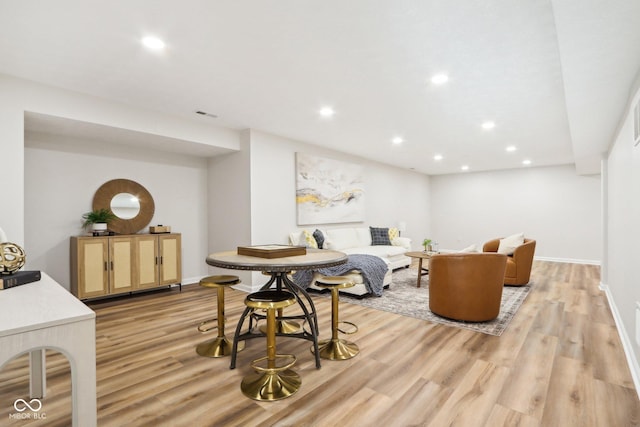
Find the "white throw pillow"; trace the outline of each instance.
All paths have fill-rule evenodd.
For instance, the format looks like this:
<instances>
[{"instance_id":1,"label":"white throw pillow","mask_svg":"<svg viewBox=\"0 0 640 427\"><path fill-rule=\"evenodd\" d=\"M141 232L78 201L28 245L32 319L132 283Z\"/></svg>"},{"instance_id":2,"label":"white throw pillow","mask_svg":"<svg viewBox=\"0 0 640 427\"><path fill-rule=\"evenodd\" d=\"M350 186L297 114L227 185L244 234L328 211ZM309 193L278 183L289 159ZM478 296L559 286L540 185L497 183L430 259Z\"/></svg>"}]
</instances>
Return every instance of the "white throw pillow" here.
<instances>
[{"instance_id":1,"label":"white throw pillow","mask_svg":"<svg viewBox=\"0 0 640 427\"><path fill-rule=\"evenodd\" d=\"M479 252L479 251L476 244L473 244L459 251L459 253L470 253Z\"/></svg>"},{"instance_id":2,"label":"white throw pillow","mask_svg":"<svg viewBox=\"0 0 640 427\"><path fill-rule=\"evenodd\" d=\"M395 246L399 246L404 248L408 250L411 250L411 239L406 237L397 237L391 241L392 245Z\"/></svg>"},{"instance_id":3,"label":"white throw pillow","mask_svg":"<svg viewBox=\"0 0 640 427\"><path fill-rule=\"evenodd\" d=\"M497 252L501 254L512 255L517 247L524 243L524 233L520 233L512 235L500 240L499 245Z\"/></svg>"},{"instance_id":4,"label":"white throw pillow","mask_svg":"<svg viewBox=\"0 0 640 427\"><path fill-rule=\"evenodd\" d=\"M368 227L357 227L355 229L358 240L358 245L353 247L362 247L371 246L372 240L370 231Z\"/></svg>"},{"instance_id":5,"label":"white throw pillow","mask_svg":"<svg viewBox=\"0 0 640 427\"><path fill-rule=\"evenodd\" d=\"M298 246L300 243L300 238L303 232L303 231L298 230L300 231L295 231L290 233L289 236L289 240L290 244L294 246Z\"/></svg>"},{"instance_id":6,"label":"white throw pillow","mask_svg":"<svg viewBox=\"0 0 640 427\"><path fill-rule=\"evenodd\" d=\"M339 250L349 248L359 247L359 240L356 232L354 228L344 228L340 229L334 229L326 230L325 241L328 245L327 249Z\"/></svg>"}]
</instances>

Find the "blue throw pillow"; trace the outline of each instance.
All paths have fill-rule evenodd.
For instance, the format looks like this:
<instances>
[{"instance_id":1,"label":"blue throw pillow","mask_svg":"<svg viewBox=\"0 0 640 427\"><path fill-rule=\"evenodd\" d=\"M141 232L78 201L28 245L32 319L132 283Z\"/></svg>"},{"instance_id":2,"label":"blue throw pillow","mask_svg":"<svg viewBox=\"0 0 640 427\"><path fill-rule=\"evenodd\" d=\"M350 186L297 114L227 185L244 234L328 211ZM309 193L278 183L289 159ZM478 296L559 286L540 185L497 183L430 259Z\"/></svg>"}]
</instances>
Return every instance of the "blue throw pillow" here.
<instances>
[{"instance_id":1,"label":"blue throw pillow","mask_svg":"<svg viewBox=\"0 0 640 427\"><path fill-rule=\"evenodd\" d=\"M370 227L371 236L372 240L372 245L385 245L390 246L391 244L389 237L389 228L380 228Z\"/></svg>"},{"instance_id":2,"label":"blue throw pillow","mask_svg":"<svg viewBox=\"0 0 640 427\"><path fill-rule=\"evenodd\" d=\"M313 232L313 236L317 243L319 249L323 249L324 237L323 233L318 229L317 229Z\"/></svg>"}]
</instances>

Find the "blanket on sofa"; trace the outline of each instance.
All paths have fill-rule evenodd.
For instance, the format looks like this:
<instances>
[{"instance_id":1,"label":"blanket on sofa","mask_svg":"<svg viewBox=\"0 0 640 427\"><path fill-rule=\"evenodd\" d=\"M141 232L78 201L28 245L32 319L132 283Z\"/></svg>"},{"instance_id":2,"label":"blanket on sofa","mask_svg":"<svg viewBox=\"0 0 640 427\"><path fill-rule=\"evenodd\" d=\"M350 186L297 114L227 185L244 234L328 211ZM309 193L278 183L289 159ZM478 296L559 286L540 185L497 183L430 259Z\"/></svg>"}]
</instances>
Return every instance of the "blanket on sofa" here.
<instances>
[{"instance_id":1,"label":"blanket on sofa","mask_svg":"<svg viewBox=\"0 0 640 427\"><path fill-rule=\"evenodd\" d=\"M327 276L340 276L354 270L360 272L363 278L363 282L368 292L377 296L381 296L383 291L383 285L384 277L388 269L386 262L377 256L361 254L348 255L348 261L344 264L332 267L323 268L316 270L321 274ZM305 289L310 285L313 279L314 270L301 270L294 273L293 278L298 285Z\"/></svg>"}]
</instances>

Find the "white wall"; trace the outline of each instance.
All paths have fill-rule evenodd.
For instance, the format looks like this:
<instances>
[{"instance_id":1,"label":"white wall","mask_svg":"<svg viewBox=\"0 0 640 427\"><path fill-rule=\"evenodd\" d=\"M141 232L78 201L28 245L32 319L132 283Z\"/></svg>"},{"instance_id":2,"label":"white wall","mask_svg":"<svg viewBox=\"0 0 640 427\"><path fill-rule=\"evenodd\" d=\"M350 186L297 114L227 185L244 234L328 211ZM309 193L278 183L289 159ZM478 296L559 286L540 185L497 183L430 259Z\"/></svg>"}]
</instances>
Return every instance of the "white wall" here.
<instances>
[{"instance_id":1,"label":"white wall","mask_svg":"<svg viewBox=\"0 0 640 427\"><path fill-rule=\"evenodd\" d=\"M204 262L207 252L207 163L205 159L132 148L114 144L107 147L84 140L72 140L52 135L27 133L25 153L25 249L27 253L27 268L44 270L63 286L69 288L69 236L84 234L81 215L91 210L94 192L106 181L119 178L131 179L143 185L154 198L155 211L151 224L171 225L173 231L182 234L182 273L186 283L198 279L207 273L207 267ZM147 227L140 232L149 232Z\"/></svg>"},{"instance_id":2,"label":"white wall","mask_svg":"<svg viewBox=\"0 0 640 427\"><path fill-rule=\"evenodd\" d=\"M252 130L251 135L251 167L252 243L288 243L287 239L290 232L300 228L312 229L323 224L297 226L296 206L295 153L300 152L357 164L364 166L365 199L366 209L364 223L334 224L322 225L326 228L350 226L354 224L384 227L397 227L399 221L407 222L407 230L404 235L413 239L413 243L416 248L420 247L418 240L429 234L430 217L429 212L429 177L407 170L382 164L324 148Z\"/></svg>"},{"instance_id":3,"label":"white wall","mask_svg":"<svg viewBox=\"0 0 640 427\"><path fill-rule=\"evenodd\" d=\"M614 316L629 358L636 383L636 387L640 386L638 381L640 374L637 355L640 354L640 348L635 338L639 332L636 328L636 307L640 299L640 272L638 268L640 231L640 145L634 146L633 137L632 108L628 108L621 127L607 159L607 181L608 205L607 232L608 236L607 277L603 287L607 292ZM640 100L640 93L637 89L640 85L640 81L636 81L636 90L631 103L632 106Z\"/></svg>"},{"instance_id":4,"label":"white wall","mask_svg":"<svg viewBox=\"0 0 640 427\"><path fill-rule=\"evenodd\" d=\"M208 172L208 211L209 253L235 249L238 245L251 245L251 222L252 210L250 193L251 189L251 172L250 168L249 131L244 131L241 135L241 151L209 159ZM251 289L251 276L249 272L236 271L232 273L240 277L246 289ZM209 267L210 274L230 274L229 270Z\"/></svg>"},{"instance_id":5,"label":"white wall","mask_svg":"<svg viewBox=\"0 0 640 427\"><path fill-rule=\"evenodd\" d=\"M239 146L239 137L238 132L193 120L189 120L152 111L134 108L126 104L107 100L56 88L0 74L0 158L2 162L4 176L10 177L12 185L3 187L3 198L11 201L12 209L0 209L0 225L6 232L10 240L24 245L24 112L28 111L132 130L237 150Z\"/></svg>"},{"instance_id":6,"label":"white wall","mask_svg":"<svg viewBox=\"0 0 640 427\"><path fill-rule=\"evenodd\" d=\"M601 223L600 176L578 176L573 166L557 166L553 167L537 167L501 171L437 176L431 177L431 206L433 238L439 242L441 249L460 249L472 244L482 245L487 240L520 232L536 240L536 258L546 259L598 263L601 257Z\"/></svg>"}]
</instances>

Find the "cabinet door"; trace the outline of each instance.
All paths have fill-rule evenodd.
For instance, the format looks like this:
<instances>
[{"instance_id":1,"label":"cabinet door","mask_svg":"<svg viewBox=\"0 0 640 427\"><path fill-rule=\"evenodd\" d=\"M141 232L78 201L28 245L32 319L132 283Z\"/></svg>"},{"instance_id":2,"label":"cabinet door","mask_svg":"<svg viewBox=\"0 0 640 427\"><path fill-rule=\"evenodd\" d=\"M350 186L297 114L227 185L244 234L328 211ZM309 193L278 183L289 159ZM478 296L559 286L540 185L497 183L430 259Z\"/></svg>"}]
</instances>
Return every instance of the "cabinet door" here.
<instances>
[{"instance_id":1,"label":"cabinet door","mask_svg":"<svg viewBox=\"0 0 640 427\"><path fill-rule=\"evenodd\" d=\"M181 234L169 234L167 235L159 235L160 265L160 285L176 284L181 282Z\"/></svg>"},{"instance_id":2,"label":"cabinet door","mask_svg":"<svg viewBox=\"0 0 640 427\"><path fill-rule=\"evenodd\" d=\"M151 288L159 286L159 257L158 252L159 248L157 236L150 235L135 237L136 253L136 274L137 272L136 288L140 289Z\"/></svg>"},{"instance_id":3,"label":"cabinet door","mask_svg":"<svg viewBox=\"0 0 640 427\"><path fill-rule=\"evenodd\" d=\"M108 249L109 245L107 238L88 238L86 239L79 239L77 243L78 269L77 273L78 291L78 298L88 298L108 295L109 291Z\"/></svg>"},{"instance_id":4,"label":"cabinet door","mask_svg":"<svg viewBox=\"0 0 640 427\"><path fill-rule=\"evenodd\" d=\"M110 293L115 294L115 293L128 292L132 291L134 287L134 246L133 239L129 237L110 237L110 277Z\"/></svg>"}]
</instances>

